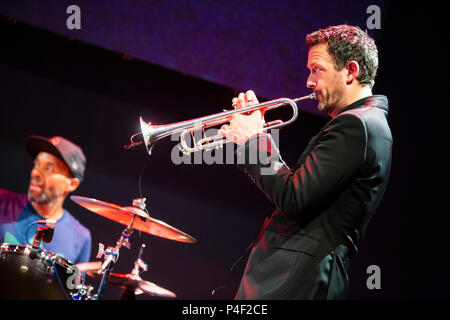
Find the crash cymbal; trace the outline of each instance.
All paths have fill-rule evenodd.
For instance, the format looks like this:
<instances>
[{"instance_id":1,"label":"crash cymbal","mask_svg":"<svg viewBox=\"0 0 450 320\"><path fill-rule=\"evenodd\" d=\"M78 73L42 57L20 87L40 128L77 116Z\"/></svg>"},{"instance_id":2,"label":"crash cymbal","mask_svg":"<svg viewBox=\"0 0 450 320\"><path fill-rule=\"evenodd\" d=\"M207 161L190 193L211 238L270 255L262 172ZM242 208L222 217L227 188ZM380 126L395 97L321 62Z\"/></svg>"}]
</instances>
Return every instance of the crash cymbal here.
<instances>
[{"instance_id":1,"label":"crash cymbal","mask_svg":"<svg viewBox=\"0 0 450 320\"><path fill-rule=\"evenodd\" d=\"M133 223L132 228L155 236L176 241L188 243L194 243L198 240L178 229L173 227L162 221L151 217L142 209L135 207L122 207L115 204L105 202L95 199L79 196L70 196L70 199L88 210L104 217L108 219L119 223L128 226L132 220L133 216L137 215Z\"/></svg>"},{"instance_id":2,"label":"crash cymbal","mask_svg":"<svg viewBox=\"0 0 450 320\"><path fill-rule=\"evenodd\" d=\"M138 276L131 274L120 274L110 273L108 279L108 283L116 286L122 288L133 290L136 295L143 293L149 294L153 296L171 298L175 298L176 294L153 283L142 279ZM103 274L93 271L88 271L86 274L94 278L101 278Z\"/></svg>"}]
</instances>

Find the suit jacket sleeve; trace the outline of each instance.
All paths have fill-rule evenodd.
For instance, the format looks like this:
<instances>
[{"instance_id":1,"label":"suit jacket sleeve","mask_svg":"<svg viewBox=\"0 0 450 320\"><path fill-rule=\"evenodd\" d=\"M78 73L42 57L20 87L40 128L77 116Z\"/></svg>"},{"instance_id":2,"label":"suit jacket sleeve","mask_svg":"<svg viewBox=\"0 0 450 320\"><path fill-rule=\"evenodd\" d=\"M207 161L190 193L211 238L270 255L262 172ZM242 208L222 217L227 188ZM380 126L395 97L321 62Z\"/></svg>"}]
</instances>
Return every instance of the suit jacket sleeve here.
<instances>
[{"instance_id":1,"label":"suit jacket sleeve","mask_svg":"<svg viewBox=\"0 0 450 320\"><path fill-rule=\"evenodd\" d=\"M251 138L248 142L237 149L238 167L248 174L257 185L280 211L291 218L301 218L320 207L326 206L350 180L358 171L364 162L366 153L367 137L364 122L358 116L350 114L338 116L331 121L323 131L317 143L308 154L301 157L305 159L295 170L290 170L281 159L279 151L268 134L260 134ZM250 155L258 153L259 159L253 164L249 163Z\"/></svg>"}]
</instances>

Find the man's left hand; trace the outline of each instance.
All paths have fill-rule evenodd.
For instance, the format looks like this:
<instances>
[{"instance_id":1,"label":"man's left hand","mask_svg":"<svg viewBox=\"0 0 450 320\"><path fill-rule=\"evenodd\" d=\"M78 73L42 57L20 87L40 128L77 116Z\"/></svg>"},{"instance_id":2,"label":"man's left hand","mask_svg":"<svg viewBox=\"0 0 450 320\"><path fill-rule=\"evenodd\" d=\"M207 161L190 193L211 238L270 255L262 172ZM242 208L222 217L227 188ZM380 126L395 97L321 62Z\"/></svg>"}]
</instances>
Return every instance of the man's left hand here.
<instances>
[{"instance_id":1,"label":"man's left hand","mask_svg":"<svg viewBox=\"0 0 450 320\"><path fill-rule=\"evenodd\" d=\"M260 110L256 110L249 115L238 113L231 115L230 125L223 125L217 133L224 136L228 139L239 145L243 144L251 137L256 134L263 132L264 120L263 114ZM259 103L254 92L250 90L245 93L240 93L237 98L233 98L232 102L234 107L238 109L255 105Z\"/></svg>"}]
</instances>

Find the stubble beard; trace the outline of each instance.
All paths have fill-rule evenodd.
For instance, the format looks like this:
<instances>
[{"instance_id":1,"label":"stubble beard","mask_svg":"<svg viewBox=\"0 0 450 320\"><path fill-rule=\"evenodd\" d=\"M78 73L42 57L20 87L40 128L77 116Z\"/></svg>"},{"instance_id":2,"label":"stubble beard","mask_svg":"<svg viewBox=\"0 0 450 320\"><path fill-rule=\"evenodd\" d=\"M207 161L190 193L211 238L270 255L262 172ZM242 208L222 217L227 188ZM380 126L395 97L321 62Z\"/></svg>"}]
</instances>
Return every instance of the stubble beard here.
<instances>
[{"instance_id":1,"label":"stubble beard","mask_svg":"<svg viewBox=\"0 0 450 320\"><path fill-rule=\"evenodd\" d=\"M49 201L49 196L47 193L43 192L42 192L39 194L35 194L30 191L28 191L28 200L31 202L33 202L41 204L48 203Z\"/></svg>"},{"instance_id":2,"label":"stubble beard","mask_svg":"<svg viewBox=\"0 0 450 320\"><path fill-rule=\"evenodd\" d=\"M328 90L325 96L321 94L320 97L321 100L318 103L318 110L327 114L331 115L335 109L338 103L341 99L343 96L343 90L337 85L335 85L333 90Z\"/></svg>"}]
</instances>

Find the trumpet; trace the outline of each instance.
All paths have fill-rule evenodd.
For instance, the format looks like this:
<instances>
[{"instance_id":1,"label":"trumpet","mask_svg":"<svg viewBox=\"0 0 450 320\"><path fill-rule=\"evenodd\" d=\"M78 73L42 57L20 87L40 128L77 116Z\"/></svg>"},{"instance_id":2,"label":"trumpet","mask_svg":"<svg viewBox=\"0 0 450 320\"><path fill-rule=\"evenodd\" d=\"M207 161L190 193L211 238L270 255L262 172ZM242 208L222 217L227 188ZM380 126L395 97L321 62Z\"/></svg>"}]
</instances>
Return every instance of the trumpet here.
<instances>
[{"instance_id":1,"label":"trumpet","mask_svg":"<svg viewBox=\"0 0 450 320\"><path fill-rule=\"evenodd\" d=\"M298 111L297 102L309 99L316 99L314 92L309 95L293 99L285 98L281 98L238 109L230 110L190 120L164 125L157 125L145 122L140 116L140 122L141 132L132 136L130 145L124 147L128 149L140 144L144 144L149 155L151 155L155 142L171 135L181 133L180 137L181 151L187 155L197 151L208 151L222 147L223 145L232 141L220 135L207 137L204 129L224 124L230 121L232 115L239 113L248 114L258 110L264 112L278 108L290 106L292 110L292 115L290 119L286 121L278 119L264 123L263 132L286 126L294 122L298 116ZM203 130L203 137L196 142L194 138L194 131ZM193 146L187 146L186 137L188 134L192 135ZM134 142L134 137L140 134L143 136L143 141L138 142Z\"/></svg>"}]
</instances>

